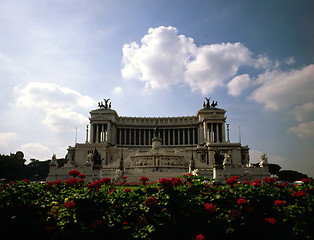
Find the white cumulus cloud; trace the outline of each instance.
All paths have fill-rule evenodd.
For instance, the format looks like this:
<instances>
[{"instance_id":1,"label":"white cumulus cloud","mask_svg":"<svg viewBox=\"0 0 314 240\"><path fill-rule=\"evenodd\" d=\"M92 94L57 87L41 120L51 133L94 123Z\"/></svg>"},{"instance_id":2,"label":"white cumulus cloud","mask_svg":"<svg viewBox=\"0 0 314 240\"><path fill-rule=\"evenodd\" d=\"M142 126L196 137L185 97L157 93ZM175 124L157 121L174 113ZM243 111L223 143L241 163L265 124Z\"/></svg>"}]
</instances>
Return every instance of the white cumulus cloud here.
<instances>
[{"instance_id":1,"label":"white cumulus cloud","mask_svg":"<svg viewBox=\"0 0 314 240\"><path fill-rule=\"evenodd\" d=\"M79 109L89 109L96 103L93 99L87 96L83 96L78 92L72 89L66 87L62 87L53 83L46 83L30 82L24 88L16 87L15 90L19 96L16 101L17 105L38 110L44 113L44 119L41 121L53 130L57 131L61 130L63 131L72 130L73 126L85 124L88 120L85 116L79 113Z\"/></svg>"},{"instance_id":2,"label":"white cumulus cloud","mask_svg":"<svg viewBox=\"0 0 314 240\"><path fill-rule=\"evenodd\" d=\"M0 147L6 147L12 142L18 138L16 133L14 132L3 132L1 133L0 131Z\"/></svg>"},{"instance_id":3,"label":"white cumulus cloud","mask_svg":"<svg viewBox=\"0 0 314 240\"><path fill-rule=\"evenodd\" d=\"M50 151L49 147L46 146L40 143L28 143L21 146L21 150L24 152L25 158L29 158L42 159L48 158L52 156L51 152ZM51 154L51 156L49 155Z\"/></svg>"},{"instance_id":4,"label":"white cumulus cloud","mask_svg":"<svg viewBox=\"0 0 314 240\"><path fill-rule=\"evenodd\" d=\"M121 71L123 77L129 79L139 79L145 82L147 88L160 89L166 89L173 85L182 84L188 84L193 91L197 90L202 92L204 95L212 92L215 87L223 85L225 81L235 76L241 66L249 66L266 68L270 62L266 56L260 56L253 58L250 50L240 43L226 43L196 46L193 39L179 34L177 29L173 27L166 27L162 26L157 28L150 28L147 34L141 40L140 45L135 42L123 45L123 57L122 61L123 67Z\"/></svg>"},{"instance_id":5,"label":"white cumulus cloud","mask_svg":"<svg viewBox=\"0 0 314 240\"><path fill-rule=\"evenodd\" d=\"M312 64L303 68L299 70L294 69L290 71L286 72L278 71L269 71L262 74L258 76L257 82L262 84L252 93L251 98L257 102L264 104L266 109L271 110L277 110L297 105L303 104L310 101L314 101L314 64Z\"/></svg>"},{"instance_id":6,"label":"white cumulus cloud","mask_svg":"<svg viewBox=\"0 0 314 240\"><path fill-rule=\"evenodd\" d=\"M314 138L314 121L309 121L311 122L307 122L299 124L297 127L293 127L288 130L288 132L294 133L296 135L301 139Z\"/></svg>"},{"instance_id":7,"label":"white cumulus cloud","mask_svg":"<svg viewBox=\"0 0 314 240\"><path fill-rule=\"evenodd\" d=\"M228 94L235 96L237 96L241 95L242 91L249 87L250 85L250 77L248 74L245 74L234 77L227 85L228 89Z\"/></svg>"},{"instance_id":8,"label":"white cumulus cloud","mask_svg":"<svg viewBox=\"0 0 314 240\"><path fill-rule=\"evenodd\" d=\"M307 120L314 119L314 101L311 102L308 102L299 106L296 106L295 109L294 113L297 121L300 122L309 121Z\"/></svg>"}]
</instances>

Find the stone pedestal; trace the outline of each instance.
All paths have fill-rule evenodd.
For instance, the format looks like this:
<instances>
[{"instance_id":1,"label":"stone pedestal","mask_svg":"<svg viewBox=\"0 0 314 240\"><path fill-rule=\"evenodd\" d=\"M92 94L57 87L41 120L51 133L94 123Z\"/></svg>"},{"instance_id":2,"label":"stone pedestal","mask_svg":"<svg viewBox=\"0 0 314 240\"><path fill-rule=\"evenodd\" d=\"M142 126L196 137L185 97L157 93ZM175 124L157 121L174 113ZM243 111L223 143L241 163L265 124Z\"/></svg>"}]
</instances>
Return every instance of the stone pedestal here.
<instances>
[{"instance_id":1,"label":"stone pedestal","mask_svg":"<svg viewBox=\"0 0 314 240\"><path fill-rule=\"evenodd\" d=\"M157 150L159 150L161 147L162 143L162 139L158 137L154 137L152 140L152 149Z\"/></svg>"}]
</instances>

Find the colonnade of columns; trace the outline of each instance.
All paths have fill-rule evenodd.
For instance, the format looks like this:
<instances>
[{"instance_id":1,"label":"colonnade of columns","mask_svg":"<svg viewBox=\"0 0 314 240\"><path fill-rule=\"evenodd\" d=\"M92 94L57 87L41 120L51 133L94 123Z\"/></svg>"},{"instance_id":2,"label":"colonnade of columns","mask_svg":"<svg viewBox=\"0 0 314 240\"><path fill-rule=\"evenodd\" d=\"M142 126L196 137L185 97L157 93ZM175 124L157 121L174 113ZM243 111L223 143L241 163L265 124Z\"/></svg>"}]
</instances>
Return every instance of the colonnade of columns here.
<instances>
[{"instance_id":1,"label":"colonnade of columns","mask_svg":"<svg viewBox=\"0 0 314 240\"><path fill-rule=\"evenodd\" d=\"M161 139L163 145L191 145L198 144L198 128L176 128L175 129L169 128L161 128L159 131L159 136ZM153 129L149 128L148 129L142 128L116 128L116 143L119 145L152 145L152 138L154 137L154 133Z\"/></svg>"},{"instance_id":2,"label":"colonnade of columns","mask_svg":"<svg viewBox=\"0 0 314 240\"><path fill-rule=\"evenodd\" d=\"M162 140L162 145L193 145L204 142L226 142L225 135L225 123L211 123L205 122L198 127L184 128L161 128L159 131L159 136ZM118 145L152 145L152 139L154 136L154 130L151 128L130 128L126 127L113 129L113 131L111 134L111 124L104 123L91 124L90 137L90 141L93 143L115 142ZM116 136L111 136L113 132Z\"/></svg>"},{"instance_id":3,"label":"colonnade of columns","mask_svg":"<svg viewBox=\"0 0 314 240\"><path fill-rule=\"evenodd\" d=\"M91 127L91 136L90 138L93 143L103 143L109 141L110 141L110 129L111 131L110 124L92 124Z\"/></svg>"},{"instance_id":4,"label":"colonnade of columns","mask_svg":"<svg viewBox=\"0 0 314 240\"><path fill-rule=\"evenodd\" d=\"M207 142L225 142L225 124L223 123L209 123L205 122L204 125L204 140Z\"/></svg>"}]
</instances>

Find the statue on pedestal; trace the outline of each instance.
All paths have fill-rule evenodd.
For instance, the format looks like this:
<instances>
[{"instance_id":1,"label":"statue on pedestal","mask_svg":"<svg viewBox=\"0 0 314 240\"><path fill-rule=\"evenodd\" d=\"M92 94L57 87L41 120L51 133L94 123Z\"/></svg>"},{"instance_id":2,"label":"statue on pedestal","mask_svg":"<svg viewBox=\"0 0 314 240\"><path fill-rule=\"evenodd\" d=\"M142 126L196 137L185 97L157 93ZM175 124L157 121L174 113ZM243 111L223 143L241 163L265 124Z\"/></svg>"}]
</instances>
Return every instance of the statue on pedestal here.
<instances>
[{"instance_id":1,"label":"statue on pedestal","mask_svg":"<svg viewBox=\"0 0 314 240\"><path fill-rule=\"evenodd\" d=\"M53 154L52 159L50 165L53 166L57 166L58 165L57 161L56 154Z\"/></svg>"},{"instance_id":2,"label":"statue on pedestal","mask_svg":"<svg viewBox=\"0 0 314 240\"><path fill-rule=\"evenodd\" d=\"M266 154L267 153L263 153L261 157L261 160L259 164L261 168L262 167L265 165L268 165L268 158Z\"/></svg>"},{"instance_id":3,"label":"statue on pedestal","mask_svg":"<svg viewBox=\"0 0 314 240\"><path fill-rule=\"evenodd\" d=\"M157 121L154 128L154 138L158 138L159 136L158 137L159 133L159 125Z\"/></svg>"},{"instance_id":4,"label":"statue on pedestal","mask_svg":"<svg viewBox=\"0 0 314 240\"><path fill-rule=\"evenodd\" d=\"M111 101L110 103L109 101L110 99L109 97L108 99L104 99L104 104L101 100L101 102L98 102L98 107L100 108L107 109L111 109ZM107 103L109 102L109 104Z\"/></svg>"}]
</instances>

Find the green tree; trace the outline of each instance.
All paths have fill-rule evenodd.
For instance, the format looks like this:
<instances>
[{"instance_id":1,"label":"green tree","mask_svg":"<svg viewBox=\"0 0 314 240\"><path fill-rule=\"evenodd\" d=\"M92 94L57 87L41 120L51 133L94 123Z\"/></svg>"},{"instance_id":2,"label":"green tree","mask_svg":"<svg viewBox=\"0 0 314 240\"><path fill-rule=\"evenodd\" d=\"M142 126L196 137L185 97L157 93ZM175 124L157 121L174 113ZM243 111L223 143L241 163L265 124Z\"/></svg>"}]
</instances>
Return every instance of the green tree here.
<instances>
[{"instance_id":1,"label":"green tree","mask_svg":"<svg viewBox=\"0 0 314 240\"><path fill-rule=\"evenodd\" d=\"M278 174L281 168L282 167L277 164L269 164L269 173L272 175L277 175L278 177Z\"/></svg>"},{"instance_id":2,"label":"green tree","mask_svg":"<svg viewBox=\"0 0 314 240\"><path fill-rule=\"evenodd\" d=\"M294 181L298 181L302 179L303 178L308 178L308 176L307 175L296 171L290 170L281 170L283 171L279 171L278 174L279 180L284 181L289 181L293 182Z\"/></svg>"}]
</instances>

